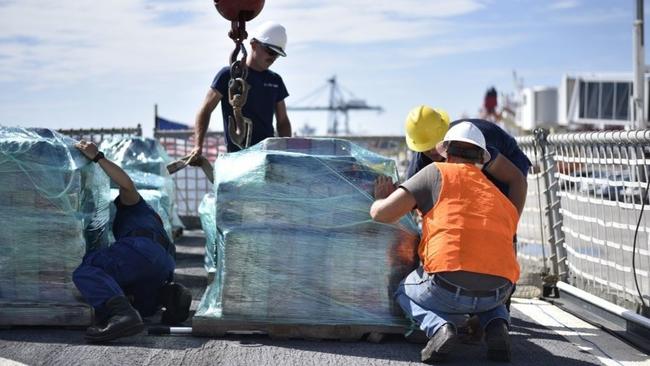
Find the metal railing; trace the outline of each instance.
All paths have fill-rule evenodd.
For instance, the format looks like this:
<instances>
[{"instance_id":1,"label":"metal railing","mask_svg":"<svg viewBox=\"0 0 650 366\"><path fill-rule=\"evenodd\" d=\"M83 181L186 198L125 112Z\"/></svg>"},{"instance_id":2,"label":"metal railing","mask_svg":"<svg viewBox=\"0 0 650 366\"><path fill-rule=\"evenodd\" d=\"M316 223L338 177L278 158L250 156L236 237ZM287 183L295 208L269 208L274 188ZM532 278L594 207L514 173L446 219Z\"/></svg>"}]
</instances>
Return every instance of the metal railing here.
<instances>
[{"instance_id":1,"label":"metal railing","mask_svg":"<svg viewBox=\"0 0 650 366\"><path fill-rule=\"evenodd\" d=\"M140 123L134 128L112 128L106 129L102 128L94 129L59 129L58 132L78 140L84 139L85 140L94 142L98 144L107 137L120 136L142 136L142 129Z\"/></svg>"},{"instance_id":2,"label":"metal railing","mask_svg":"<svg viewBox=\"0 0 650 366\"><path fill-rule=\"evenodd\" d=\"M649 274L650 266L650 219L647 214L642 216L642 210L647 211L647 185L650 167L650 130L551 134L539 129L534 136L521 137L517 139L520 146L533 162L526 206L519 225L519 258L524 274L538 273L548 279L559 279L599 297L630 309L641 305L641 295L647 304L650 292Z\"/></svg>"},{"instance_id":3,"label":"metal railing","mask_svg":"<svg viewBox=\"0 0 650 366\"><path fill-rule=\"evenodd\" d=\"M212 184L206 179L205 175L201 169L196 167L188 166L188 167L174 174L173 177L176 188L176 196L177 210L179 215L187 226L192 227L200 227L198 216L198 208L203 198L206 193L212 192ZM154 130L154 136L163 146L171 158L175 160L183 157L189 154L194 146L194 130ZM203 154L210 162L214 162L218 155L226 152L226 146L223 132L218 132L208 131L205 136Z\"/></svg>"}]
</instances>

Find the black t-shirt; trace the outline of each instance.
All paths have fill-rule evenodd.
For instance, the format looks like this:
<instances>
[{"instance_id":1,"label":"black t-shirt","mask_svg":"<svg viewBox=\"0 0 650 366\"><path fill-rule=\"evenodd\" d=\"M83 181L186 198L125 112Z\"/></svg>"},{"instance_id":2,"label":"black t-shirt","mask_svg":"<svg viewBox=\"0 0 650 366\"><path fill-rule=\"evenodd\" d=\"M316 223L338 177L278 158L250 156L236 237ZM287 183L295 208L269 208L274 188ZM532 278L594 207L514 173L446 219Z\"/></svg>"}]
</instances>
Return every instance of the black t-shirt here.
<instances>
[{"instance_id":1,"label":"black t-shirt","mask_svg":"<svg viewBox=\"0 0 650 366\"><path fill-rule=\"evenodd\" d=\"M263 140L268 137L272 137L276 134L273 125L273 120L277 103L284 100L289 94L281 77L277 74L269 70L266 70L261 72L248 68L248 75L246 80L250 87L248 94L246 103L242 110L244 117L250 118L253 123L253 130L251 138L251 146ZM211 88L217 91L222 95L221 104L225 136L227 141L227 148L228 152L232 152L241 150L231 140L228 134L228 117L233 114L231 105L229 104L228 93L228 85L230 78L230 67L223 67L215 77L212 83Z\"/></svg>"}]
</instances>

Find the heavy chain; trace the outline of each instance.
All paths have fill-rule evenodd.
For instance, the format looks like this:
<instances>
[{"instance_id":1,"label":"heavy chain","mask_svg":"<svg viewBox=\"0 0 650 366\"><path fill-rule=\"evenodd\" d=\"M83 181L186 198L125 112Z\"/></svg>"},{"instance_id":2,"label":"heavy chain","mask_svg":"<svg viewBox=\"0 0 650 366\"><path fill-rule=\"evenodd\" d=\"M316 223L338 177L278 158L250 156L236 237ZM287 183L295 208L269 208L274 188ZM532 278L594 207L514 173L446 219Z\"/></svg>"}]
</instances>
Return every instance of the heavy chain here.
<instances>
[{"instance_id":1,"label":"heavy chain","mask_svg":"<svg viewBox=\"0 0 650 366\"><path fill-rule=\"evenodd\" d=\"M246 81L248 73L248 69L246 65L247 52L243 42L247 37L244 21L233 21L229 36L235 43L235 48L231 54L230 61L230 79L228 85L228 99L233 111L233 115L228 117L228 131L230 140L242 150L250 146L253 126L252 120L242 115L242 110L246 102L250 86ZM241 50L242 56L238 61L237 57Z\"/></svg>"}]
</instances>

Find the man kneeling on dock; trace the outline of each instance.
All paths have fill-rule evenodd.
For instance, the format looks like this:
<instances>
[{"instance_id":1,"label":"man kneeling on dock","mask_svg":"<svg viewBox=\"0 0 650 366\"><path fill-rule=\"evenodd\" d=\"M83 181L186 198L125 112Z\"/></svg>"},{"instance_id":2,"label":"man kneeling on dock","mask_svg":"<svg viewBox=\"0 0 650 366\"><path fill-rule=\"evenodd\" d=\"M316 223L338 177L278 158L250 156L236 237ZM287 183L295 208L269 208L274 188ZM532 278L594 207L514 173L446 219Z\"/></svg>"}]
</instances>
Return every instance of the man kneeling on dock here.
<instances>
[{"instance_id":1,"label":"man kneeling on dock","mask_svg":"<svg viewBox=\"0 0 650 366\"><path fill-rule=\"evenodd\" d=\"M156 313L161 307L165 308L161 320L164 324L173 325L183 322L188 318L192 297L190 292L182 285L172 282L175 265L175 248L165 232L161 218L141 197L130 177L118 166L104 157L103 153L99 152L96 145L82 140L75 145L87 158L98 164L119 187L119 195L114 202L117 208L112 230L116 241L110 247L90 252L85 255L81 264L73 273L73 281L83 296L95 309L96 325L88 328L86 332L86 340L90 342L103 342L140 333L145 329L141 316L150 316Z\"/></svg>"},{"instance_id":2,"label":"man kneeling on dock","mask_svg":"<svg viewBox=\"0 0 650 366\"><path fill-rule=\"evenodd\" d=\"M375 187L375 201L369 210L373 219L382 222L393 222L417 207L423 214L423 230L418 252L422 264L402 281L395 295L397 301L408 317L414 319L430 339L421 353L421 360L428 363L445 359L456 342L457 330L452 321L454 315L472 313L477 315L485 332L489 360L510 361L510 344L508 332L509 314L504 304L519 276L519 269L512 244L519 216L516 208L481 171L481 166L490 159L484 137L478 128L469 122L461 122L449 130L437 149L448 162L430 164L396 189L388 177L379 178Z\"/></svg>"}]
</instances>

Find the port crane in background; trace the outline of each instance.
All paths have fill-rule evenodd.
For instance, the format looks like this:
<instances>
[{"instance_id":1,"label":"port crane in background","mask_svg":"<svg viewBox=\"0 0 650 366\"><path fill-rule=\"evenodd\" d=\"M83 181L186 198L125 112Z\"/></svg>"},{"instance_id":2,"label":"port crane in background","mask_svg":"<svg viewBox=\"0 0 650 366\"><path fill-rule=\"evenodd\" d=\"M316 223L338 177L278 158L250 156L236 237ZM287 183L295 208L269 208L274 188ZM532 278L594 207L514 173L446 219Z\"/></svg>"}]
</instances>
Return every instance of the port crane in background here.
<instances>
[{"instance_id":1,"label":"port crane in background","mask_svg":"<svg viewBox=\"0 0 650 366\"><path fill-rule=\"evenodd\" d=\"M378 112L382 112L383 108L379 106L371 106L367 104L365 100L357 98L350 92L345 90L351 96L347 99L343 92L343 88L337 83L336 76L332 76L325 85L320 87L297 102L296 105L288 106L287 110L298 111L329 111L327 130L327 135L331 135L335 136L341 134L350 135L349 118L349 111L362 110L373 110ZM325 106L320 105L312 106L299 106L308 99L312 99L324 90L329 87L329 103ZM340 123L342 120L343 126L342 132L340 129Z\"/></svg>"}]
</instances>

